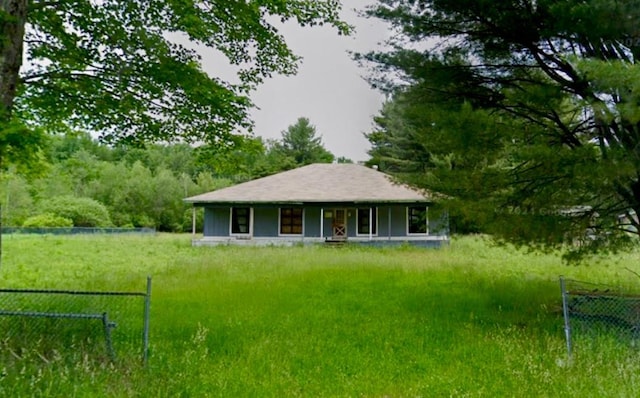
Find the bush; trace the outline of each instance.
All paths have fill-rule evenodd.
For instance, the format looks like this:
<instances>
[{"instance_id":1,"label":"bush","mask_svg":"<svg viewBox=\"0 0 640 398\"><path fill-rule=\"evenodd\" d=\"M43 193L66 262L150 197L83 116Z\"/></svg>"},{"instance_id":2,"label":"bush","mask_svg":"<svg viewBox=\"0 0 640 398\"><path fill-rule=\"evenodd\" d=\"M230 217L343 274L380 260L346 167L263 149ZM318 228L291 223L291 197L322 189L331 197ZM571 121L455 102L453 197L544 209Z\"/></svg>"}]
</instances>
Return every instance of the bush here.
<instances>
[{"instance_id":1,"label":"bush","mask_svg":"<svg viewBox=\"0 0 640 398\"><path fill-rule=\"evenodd\" d=\"M154 220L150 217L144 214L139 214L141 215L136 215L132 216L133 224L135 227L152 228L156 228L156 224Z\"/></svg>"},{"instance_id":2,"label":"bush","mask_svg":"<svg viewBox=\"0 0 640 398\"><path fill-rule=\"evenodd\" d=\"M73 227L73 222L71 219L59 216L49 213L44 213L46 214L41 214L27 218L23 223L22 226L27 228L42 227Z\"/></svg>"},{"instance_id":3,"label":"bush","mask_svg":"<svg viewBox=\"0 0 640 398\"><path fill-rule=\"evenodd\" d=\"M99 202L90 198L83 197L63 196L53 198L43 206L45 211L54 215L72 220L73 226L80 227L108 227L112 225L109 213L106 207Z\"/></svg>"}]
</instances>

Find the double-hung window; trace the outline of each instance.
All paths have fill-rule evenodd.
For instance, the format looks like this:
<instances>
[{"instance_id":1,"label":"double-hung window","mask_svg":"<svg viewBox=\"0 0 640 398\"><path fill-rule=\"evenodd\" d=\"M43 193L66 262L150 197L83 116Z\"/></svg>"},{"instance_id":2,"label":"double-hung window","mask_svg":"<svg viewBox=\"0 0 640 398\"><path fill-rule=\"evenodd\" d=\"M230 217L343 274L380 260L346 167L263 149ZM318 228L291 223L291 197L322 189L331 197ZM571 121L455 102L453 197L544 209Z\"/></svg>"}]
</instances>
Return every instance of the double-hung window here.
<instances>
[{"instance_id":1,"label":"double-hung window","mask_svg":"<svg viewBox=\"0 0 640 398\"><path fill-rule=\"evenodd\" d=\"M370 208L357 208L357 234L362 235L377 235L377 208L374 207Z\"/></svg>"},{"instance_id":2,"label":"double-hung window","mask_svg":"<svg viewBox=\"0 0 640 398\"><path fill-rule=\"evenodd\" d=\"M231 234L250 234L251 208L245 207L235 207L231 209Z\"/></svg>"},{"instance_id":3,"label":"double-hung window","mask_svg":"<svg viewBox=\"0 0 640 398\"><path fill-rule=\"evenodd\" d=\"M280 226L279 233L282 235L302 235L303 231L303 208L280 208Z\"/></svg>"},{"instance_id":4,"label":"double-hung window","mask_svg":"<svg viewBox=\"0 0 640 398\"><path fill-rule=\"evenodd\" d=\"M418 206L416 207L408 207L407 211L408 231L409 234L428 234L428 227L427 206Z\"/></svg>"}]
</instances>

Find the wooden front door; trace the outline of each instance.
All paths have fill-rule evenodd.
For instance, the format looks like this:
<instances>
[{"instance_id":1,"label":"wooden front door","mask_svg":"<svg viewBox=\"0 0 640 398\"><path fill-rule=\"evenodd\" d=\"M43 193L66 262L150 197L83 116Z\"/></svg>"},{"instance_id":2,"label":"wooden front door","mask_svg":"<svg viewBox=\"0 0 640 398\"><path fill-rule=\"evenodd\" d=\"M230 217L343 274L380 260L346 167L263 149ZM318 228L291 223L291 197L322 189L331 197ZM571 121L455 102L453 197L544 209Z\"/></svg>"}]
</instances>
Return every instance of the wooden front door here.
<instances>
[{"instance_id":1,"label":"wooden front door","mask_svg":"<svg viewBox=\"0 0 640 398\"><path fill-rule=\"evenodd\" d=\"M337 240L345 240L347 237L346 224L347 218L347 214L345 209L335 209L332 224L332 239Z\"/></svg>"}]
</instances>

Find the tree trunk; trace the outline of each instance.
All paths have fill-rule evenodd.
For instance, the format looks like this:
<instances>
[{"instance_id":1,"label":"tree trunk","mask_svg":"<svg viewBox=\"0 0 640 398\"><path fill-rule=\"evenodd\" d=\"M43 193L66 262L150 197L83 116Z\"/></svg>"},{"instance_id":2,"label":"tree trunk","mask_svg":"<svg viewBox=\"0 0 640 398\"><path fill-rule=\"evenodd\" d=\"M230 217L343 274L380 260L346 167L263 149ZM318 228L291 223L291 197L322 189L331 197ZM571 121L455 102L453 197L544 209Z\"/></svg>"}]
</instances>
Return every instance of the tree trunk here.
<instances>
[{"instance_id":1,"label":"tree trunk","mask_svg":"<svg viewBox=\"0 0 640 398\"><path fill-rule=\"evenodd\" d=\"M0 119L0 129L6 128L11 119L14 102L19 81L19 72L22 64L24 36L25 30L27 7L27 0L0 0ZM0 264L2 256L2 244L1 240L2 232L2 215L0 209ZM2 164L2 154L0 154L0 167Z\"/></svg>"},{"instance_id":2,"label":"tree trunk","mask_svg":"<svg viewBox=\"0 0 640 398\"><path fill-rule=\"evenodd\" d=\"M0 24L1 22L0 44L0 121L6 122L10 119L19 80L19 71L22 64L24 35L25 29L27 6L27 0L0 0Z\"/></svg>"}]
</instances>

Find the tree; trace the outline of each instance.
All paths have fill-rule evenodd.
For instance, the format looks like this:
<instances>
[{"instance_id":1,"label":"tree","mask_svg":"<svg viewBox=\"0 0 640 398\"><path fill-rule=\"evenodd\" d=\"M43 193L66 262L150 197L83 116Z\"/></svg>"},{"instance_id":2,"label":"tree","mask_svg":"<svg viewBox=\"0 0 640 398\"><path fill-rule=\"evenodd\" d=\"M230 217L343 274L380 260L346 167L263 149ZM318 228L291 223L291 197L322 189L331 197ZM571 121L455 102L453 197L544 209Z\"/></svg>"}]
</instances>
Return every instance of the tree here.
<instances>
[{"instance_id":1,"label":"tree","mask_svg":"<svg viewBox=\"0 0 640 398\"><path fill-rule=\"evenodd\" d=\"M33 200L30 194L28 182L21 176L11 171L3 174L0 183L0 203L2 207L2 217L4 225L13 226L19 226L30 216L33 211Z\"/></svg>"},{"instance_id":2,"label":"tree","mask_svg":"<svg viewBox=\"0 0 640 398\"><path fill-rule=\"evenodd\" d=\"M640 94L638 56L640 1L611 2L607 0L575 1L539 1L435 0L418 2L380 0L368 13L389 22L399 32L390 51L364 55L384 72L371 78L375 84L392 92L393 109L379 118L377 131L369 135L375 157L382 158L406 180L442 193L498 238L542 248L554 248L580 242L575 253L614 250L638 241L631 237L640 233Z\"/></svg>"},{"instance_id":3,"label":"tree","mask_svg":"<svg viewBox=\"0 0 640 398\"><path fill-rule=\"evenodd\" d=\"M213 145L204 145L196 148L195 153L197 157L196 164L200 170L209 172L218 178L226 178L241 182L248 180L256 176L256 169L264 158L266 149L265 144L261 137L236 137L239 142L235 149L231 150L222 149Z\"/></svg>"},{"instance_id":4,"label":"tree","mask_svg":"<svg viewBox=\"0 0 640 398\"><path fill-rule=\"evenodd\" d=\"M82 0L4 0L0 6L1 35L0 46L0 122L3 131L15 131L12 120L40 126L48 131L65 131L69 128L83 128L100 133L104 141L134 143L172 140L203 141L225 145L235 130L251 127L246 113L251 104L246 93L273 73L290 74L295 73L297 60L271 21L292 19L303 25L327 23L335 26L340 33L349 33L350 27L338 19L340 4L337 0L268 1L256 0L243 1L117 0L92 1ZM222 54L238 69L239 83L231 83L204 73L198 52L180 42L189 42ZM16 139L16 145L26 142L26 130Z\"/></svg>"},{"instance_id":5,"label":"tree","mask_svg":"<svg viewBox=\"0 0 640 398\"><path fill-rule=\"evenodd\" d=\"M71 220L74 227L108 227L112 225L109 213L105 206L101 203L90 198L69 196L60 196L51 198L42 204L41 208L43 215L51 215Z\"/></svg>"},{"instance_id":6,"label":"tree","mask_svg":"<svg viewBox=\"0 0 640 398\"><path fill-rule=\"evenodd\" d=\"M324 148L321 137L316 136L316 129L307 118L300 117L294 125L289 126L286 130L282 132L282 137L280 141L274 142L270 150L292 160L291 166L296 167L313 163L331 163L334 159L334 155Z\"/></svg>"}]
</instances>

